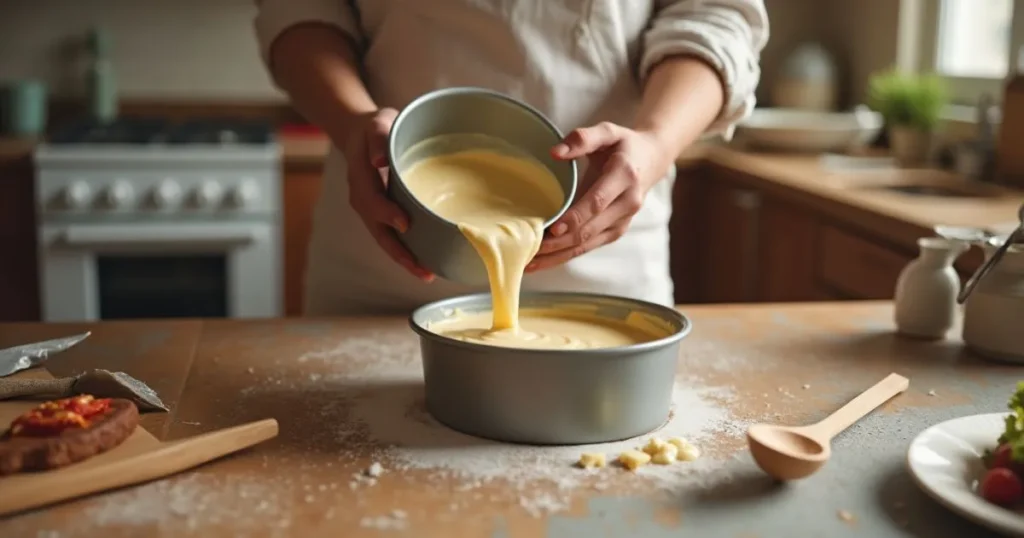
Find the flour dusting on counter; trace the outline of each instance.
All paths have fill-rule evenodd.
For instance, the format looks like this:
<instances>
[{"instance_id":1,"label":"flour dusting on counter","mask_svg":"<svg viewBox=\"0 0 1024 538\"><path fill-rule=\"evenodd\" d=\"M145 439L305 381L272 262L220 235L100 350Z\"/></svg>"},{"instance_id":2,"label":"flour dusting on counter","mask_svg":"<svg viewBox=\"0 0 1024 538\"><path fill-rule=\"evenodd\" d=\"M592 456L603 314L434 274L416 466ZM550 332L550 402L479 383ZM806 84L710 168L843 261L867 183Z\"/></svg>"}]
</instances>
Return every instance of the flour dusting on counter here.
<instances>
[{"instance_id":1,"label":"flour dusting on counter","mask_svg":"<svg viewBox=\"0 0 1024 538\"><path fill-rule=\"evenodd\" d=\"M486 493L493 497L495 491L518 501L522 508L535 517L567 509L571 499L568 493L586 486L600 491L625 484L669 490L716 478L724 463L712 457L675 465L646 467L627 477L616 467L583 471L574 466L581 452L602 452L613 456L622 451L641 446L648 436L619 442L579 446L542 447L505 444L465 435L441 425L426 411L422 388L422 373L416 341L393 333L387 336L348 339L329 351L304 354L299 362L360 362L350 375L325 374L322 380L339 389L346 401L345 419L337 432L339 445L366 448L391 471L424 471L438 482L451 481L457 491L472 492L493 485ZM705 447L718 435L741 436L747 424L734 420L724 405L732 397L728 390L701 386L699 379L678 381L673 394L673 412L669 421L651 436L685 438Z\"/></svg>"}]
</instances>

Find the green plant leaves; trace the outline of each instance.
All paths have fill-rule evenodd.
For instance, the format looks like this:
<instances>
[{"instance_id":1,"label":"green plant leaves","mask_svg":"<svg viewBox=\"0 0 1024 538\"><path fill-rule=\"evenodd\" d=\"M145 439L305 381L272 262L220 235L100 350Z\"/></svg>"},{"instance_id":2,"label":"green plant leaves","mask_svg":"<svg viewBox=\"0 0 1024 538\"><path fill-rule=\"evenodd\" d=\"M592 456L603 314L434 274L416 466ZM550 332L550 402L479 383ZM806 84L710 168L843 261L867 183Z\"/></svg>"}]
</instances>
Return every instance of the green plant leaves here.
<instances>
[{"instance_id":1,"label":"green plant leaves","mask_svg":"<svg viewBox=\"0 0 1024 538\"><path fill-rule=\"evenodd\" d=\"M926 131L933 131L940 120L941 114L948 101L948 94L945 81L936 75L918 75L890 70L872 76L869 83L868 105L882 115L889 126L904 126Z\"/></svg>"}]
</instances>

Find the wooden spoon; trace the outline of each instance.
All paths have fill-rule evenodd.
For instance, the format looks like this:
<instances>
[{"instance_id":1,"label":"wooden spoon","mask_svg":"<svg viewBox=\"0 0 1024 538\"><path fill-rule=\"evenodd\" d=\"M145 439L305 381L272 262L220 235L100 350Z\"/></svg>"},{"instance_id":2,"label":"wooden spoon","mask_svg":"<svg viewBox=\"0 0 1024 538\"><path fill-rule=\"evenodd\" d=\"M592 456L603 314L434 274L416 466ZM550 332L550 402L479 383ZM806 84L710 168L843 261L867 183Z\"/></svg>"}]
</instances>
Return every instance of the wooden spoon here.
<instances>
[{"instance_id":1,"label":"wooden spoon","mask_svg":"<svg viewBox=\"0 0 1024 538\"><path fill-rule=\"evenodd\" d=\"M831 439L879 406L908 388L910 380L894 372L823 420L813 425L797 427L763 424L754 425L748 431L748 441L751 453L756 463L770 476L783 481L805 478L818 470L831 456L830 443Z\"/></svg>"}]
</instances>

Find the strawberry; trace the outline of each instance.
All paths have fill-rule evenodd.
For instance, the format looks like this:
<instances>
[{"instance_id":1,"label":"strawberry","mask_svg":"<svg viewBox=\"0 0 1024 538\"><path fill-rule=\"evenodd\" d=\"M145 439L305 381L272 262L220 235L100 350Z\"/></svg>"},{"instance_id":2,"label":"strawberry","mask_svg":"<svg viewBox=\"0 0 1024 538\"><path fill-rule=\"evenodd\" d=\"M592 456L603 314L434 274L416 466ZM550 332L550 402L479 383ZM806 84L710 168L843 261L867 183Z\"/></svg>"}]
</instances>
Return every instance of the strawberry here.
<instances>
[{"instance_id":1,"label":"strawberry","mask_svg":"<svg viewBox=\"0 0 1024 538\"><path fill-rule=\"evenodd\" d=\"M1000 467L990 469L981 481L980 492L983 498L994 504L1006 507L1012 506L1019 502L1024 494L1024 487L1017 475L1007 468Z\"/></svg>"}]
</instances>

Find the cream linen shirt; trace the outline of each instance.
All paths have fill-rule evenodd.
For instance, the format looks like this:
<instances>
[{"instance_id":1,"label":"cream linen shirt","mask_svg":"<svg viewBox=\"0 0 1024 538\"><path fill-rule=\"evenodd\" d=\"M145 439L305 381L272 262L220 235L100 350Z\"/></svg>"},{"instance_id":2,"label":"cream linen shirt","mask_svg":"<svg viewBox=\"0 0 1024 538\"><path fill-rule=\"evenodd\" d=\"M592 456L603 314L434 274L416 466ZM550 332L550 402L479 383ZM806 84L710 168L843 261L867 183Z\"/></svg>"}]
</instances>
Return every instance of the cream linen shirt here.
<instances>
[{"instance_id":1,"label":"cream linen shirt","mask_svg":"<svg viewBox=\"0 0 1024 538\"><path fill-rule=\"evenodd\" d=\"M754 91L760 78L759 57L770 32L763 0L259 0L255 26L264 61L275 38L291 26L306 22L322 22L338 28L355 42L364 64L366 86L378 105L400 109L423 93L450 86L486 87L519 98L543 112L564 132L605 120L629 126L640 102L643 82L653 66L668 55L687 54L702 58L717 70L727 89L726 106L707 134L730 136L735 123L749 114L755 104ZM401 313L426 302L463 293L484 291L441 280L426 285L409 275L378 248L349 204L344 156L334 149L327 159L322 193L316 207L306 275L306 312L312 315ZM608 293L672 305L673 287L669 272L669 222L673 172L653 188L623 238L554 268L525 276L525 290L558 290Z\"/></svg>"}]
</instances>

